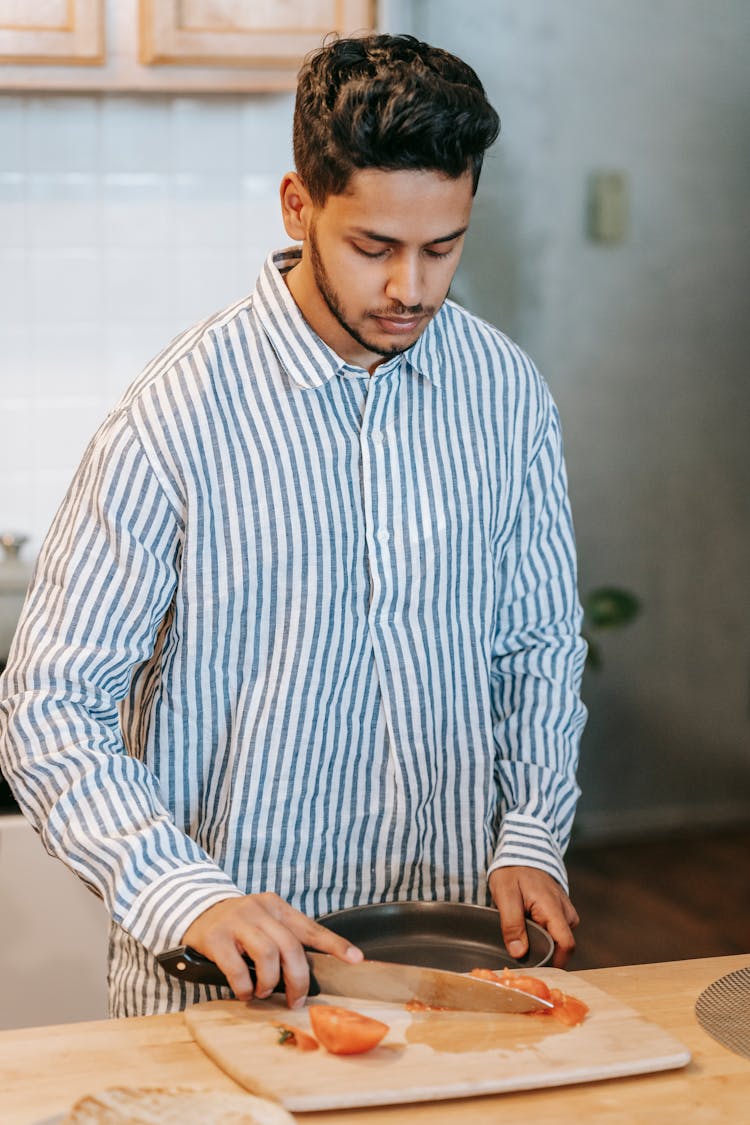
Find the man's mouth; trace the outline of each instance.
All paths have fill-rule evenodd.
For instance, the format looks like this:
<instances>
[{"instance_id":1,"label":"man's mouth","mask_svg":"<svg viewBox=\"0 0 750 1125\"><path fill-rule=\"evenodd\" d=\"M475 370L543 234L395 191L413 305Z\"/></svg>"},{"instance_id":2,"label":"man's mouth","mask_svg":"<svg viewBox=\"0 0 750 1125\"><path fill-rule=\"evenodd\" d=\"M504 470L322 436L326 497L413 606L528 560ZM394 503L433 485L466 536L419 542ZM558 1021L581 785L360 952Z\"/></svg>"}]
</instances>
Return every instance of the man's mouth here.
<instances>
[{"instance_id":1,"label":"man's mouth","mask_svg":"<svg viewBox=\"0 0 750 1125\"><path fill-rule=\"evenodd\" d=\"M425 316L424 310L415 313L403 314L393 314L389 313L381 314L372 314L373 317L384 330L391 333L407 333L412 331L417 328Z\"/></svg>"}]
</instances>

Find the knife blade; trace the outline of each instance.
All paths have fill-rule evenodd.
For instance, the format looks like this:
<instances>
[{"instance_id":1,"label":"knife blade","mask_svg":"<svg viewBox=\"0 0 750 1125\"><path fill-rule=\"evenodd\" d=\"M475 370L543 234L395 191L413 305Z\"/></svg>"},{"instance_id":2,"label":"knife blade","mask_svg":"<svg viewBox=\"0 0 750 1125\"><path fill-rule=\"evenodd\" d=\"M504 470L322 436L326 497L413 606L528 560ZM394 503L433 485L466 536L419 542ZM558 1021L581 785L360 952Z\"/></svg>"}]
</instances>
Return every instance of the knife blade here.
<instances>
[{"instance_id":1,"label":"knife blade","mask_svg":"<svg viewBox=\"0 0 750 1125\"><path fill-rule=\"evenodd\" d=\"M420 1002L430 1007L466 1011L505 1013L517 1013L546 1010L553 1006L550 1002L515 988L455 972L405 964L367 960L354 964L346 962L327 954L305 950L311 974L308 995L315 996L322 992L329 995L368 999L389 1003ZM184 980L196 983L227 985L226 978L217 965L190 947L183 946L157 955L157 959L166 971ZM246 955L246 959L254 984L255 975L253 962ZM283 976L274 991L284 991Z\"/></svg>"}]
</instances>

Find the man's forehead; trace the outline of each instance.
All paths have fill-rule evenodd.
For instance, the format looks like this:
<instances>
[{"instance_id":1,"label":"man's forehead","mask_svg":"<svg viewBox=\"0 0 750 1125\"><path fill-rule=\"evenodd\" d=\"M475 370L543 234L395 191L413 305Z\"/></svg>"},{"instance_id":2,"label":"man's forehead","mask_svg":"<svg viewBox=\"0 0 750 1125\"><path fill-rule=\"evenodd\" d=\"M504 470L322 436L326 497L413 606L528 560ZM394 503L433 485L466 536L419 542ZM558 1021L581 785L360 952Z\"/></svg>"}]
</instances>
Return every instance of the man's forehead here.
<instances>
[{"instance_id":1,"label":"man's forehead","mask_svg":"<svg viewBox=\"0 0 750 1125\"><path fill-rule=\"evenodd\" d=\"M463 232L467 228L473 201L473 182L470 172L455 179L431 170L386 170L369 168L355 171L344 193L329 196L321 210L349 227L392 241L399 241L418 226L422 233L428 232L428 241L447 240Z\"/></svg>"},{"instance_id":2,"label":"man's forehead","mask_svg":"<svg viewBox=\"0 0 750 1125\"><path fill-rule=\"evenodd\" d=\"M389 168L368 167L355 169L351 175L345 188L340 194L339 198L351 198L369 190L403 190L420 185L432 185L437 189L445 190L457 187L468 186L473 192L473 176L469 169L457 177L452 177L439 170L428 168Z\"/></svg>"}]
</instances>

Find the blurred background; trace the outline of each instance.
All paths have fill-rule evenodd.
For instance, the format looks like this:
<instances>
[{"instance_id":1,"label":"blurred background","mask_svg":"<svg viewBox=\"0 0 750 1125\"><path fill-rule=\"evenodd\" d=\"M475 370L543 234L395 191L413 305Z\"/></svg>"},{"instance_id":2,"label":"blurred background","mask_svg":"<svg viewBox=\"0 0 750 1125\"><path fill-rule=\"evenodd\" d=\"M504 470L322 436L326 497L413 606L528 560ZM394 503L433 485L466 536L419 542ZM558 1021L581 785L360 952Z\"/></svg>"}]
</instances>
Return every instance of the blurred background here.
<instances>
[{"instance_id":1,"label":"blurred background","mask_svg":"<svg viewBox=\"0 0 750 1125\"><path fill-rule=\"evenodd\" d=\"M478 0L469 5L443 0L380 0L376 17L381 30L410 32L462 55L478 72L502 118L501 139L486 161L471 231L452 295L525 346L547 379L561 411L579 555L581 593L612 585L635 593L642 611L628 627L601 634L602 667L585 672L584 695L591 714L582 747L580 808L571 859L574 888L615 912L627 874L617 858L628 843L636 884L648 884L665 858L651 842L737 831L739 852L680 844L685 888L695 891L697 862L706 863L705 882L747 871L750 812L750 321L750 155L748 143L750 11L744 0ZM30 565L90 435L145 362L180 330L249 291L269 249L286 244L277 202L278 181L291 161L292 93L143 92L130 94L25 90L21 82L0 95L0 530L29 536L21 557ZM9 845L9 816L0 848L4 900L25 911L8 870L22 864L19 826ZM750 943L746 874L737 890L716 892L742 900L740 950ZM586 951L583 934L581 964L626 956L613 948ZM715 916L712 898L700 909Z\"/></svg>"}]
</instances>

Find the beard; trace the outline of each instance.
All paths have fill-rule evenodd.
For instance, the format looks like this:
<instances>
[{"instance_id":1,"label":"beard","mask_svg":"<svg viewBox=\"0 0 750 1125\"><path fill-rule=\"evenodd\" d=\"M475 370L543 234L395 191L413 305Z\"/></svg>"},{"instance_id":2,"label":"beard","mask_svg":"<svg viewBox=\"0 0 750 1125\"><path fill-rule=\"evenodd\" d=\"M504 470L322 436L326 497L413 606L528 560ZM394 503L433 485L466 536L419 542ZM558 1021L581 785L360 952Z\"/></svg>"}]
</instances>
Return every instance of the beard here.
<instances>
[{"instance_id":1,"label":"beard","mask_svg":"<svg viewBox=\"0 0 750 1125\"><path fill-rule=\"evenodd\" d=\"M310 228L308 236L308 247L313 275L317 287L329 311L343 329L364 349L385 359L401 354L413 346L416 340L410 340L403 343L384 348L381 343L368 339L347 320L339 296L333 287L322 260L314 224ZM394 316L423 315L426 311L431 319L436 309L427 310L421 305L410 307L398 305L376 314L380 316Z\"/></svg>"}]
</instances>

